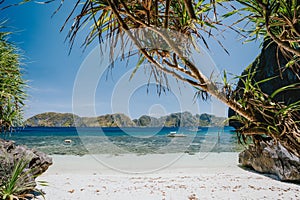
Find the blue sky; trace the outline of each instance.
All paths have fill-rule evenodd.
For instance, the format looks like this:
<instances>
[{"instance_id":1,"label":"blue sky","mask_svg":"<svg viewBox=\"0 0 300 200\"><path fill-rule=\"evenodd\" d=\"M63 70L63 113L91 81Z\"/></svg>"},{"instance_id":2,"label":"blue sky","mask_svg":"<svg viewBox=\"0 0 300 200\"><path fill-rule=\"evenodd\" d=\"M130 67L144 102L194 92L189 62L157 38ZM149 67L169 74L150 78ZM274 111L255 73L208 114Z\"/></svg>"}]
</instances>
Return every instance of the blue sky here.
<instances>
[{"instance_id":1,"label":"blue sky","mask_svg":"<svg viewBox=\"0 0 300 200\"><path fill-rule=\"evenodd\" d=\"M68 24L67 29L61 33L59 31L72 7L72 1L68 1L58 13L52 19L51 16L59 4L59 1L46 5L31 3L11 8L1 12L0 20L4 20L8 19L7 26L15 33L9 38L23 51L24 59L25 79L29 80L29 85L28 92L29 96L25 110L25 118L29 117L39 113L52 111L59 112L73 112L72 107L72 98L74 83L77 73L82 63L96 45L92 44L84 53L81 46L86 30L82 31L77 39L70 55L68 55L69 50L69 46L65 39L70 24ZM220 71L225 70L237 75L254 60L259 53L259 43L242 44L235 33L226 33L223 42L230 53L230 57L219 47L212 45L209 53ZM134 93L129 101L129 108L131 117L134 118L143 114L168 113L178 111L177 101L171 93L158 97L155 91L155 87L150 87L151 91L147 94L147 87L141 87ZM106 114L114 111L111 107L111 97L114 85L126 70L114 70L112 74L106 81L103 77L98 85L95 98L96 102L97 114ZM194 113L213 112L208 102L201 103L201 109L197 110L193 110Z\"/></svg>"}]
</instances>

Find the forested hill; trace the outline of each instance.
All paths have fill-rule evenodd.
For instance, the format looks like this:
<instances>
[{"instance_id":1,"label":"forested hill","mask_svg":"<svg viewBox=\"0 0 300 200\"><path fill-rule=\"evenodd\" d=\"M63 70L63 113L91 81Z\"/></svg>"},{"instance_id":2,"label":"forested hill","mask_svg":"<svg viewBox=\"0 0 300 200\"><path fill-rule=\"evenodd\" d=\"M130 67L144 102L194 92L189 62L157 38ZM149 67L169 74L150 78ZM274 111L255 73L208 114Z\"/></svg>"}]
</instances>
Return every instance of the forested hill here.
<instances>
[{"instance_id":1,"label":"forested hill","mask_svg":"<svg viewBox=\"0 0 300 200\"><path fill-rule=\"evenodd\" d=\"M133 120L124 114L119 113L115 114L109 114L96 117L82 117L69 113L62 113L48 112L46 113L38 114L26 120L25 125L35 127L35 126L52 127L72 127L76 126L83 127L117 127L115 126L124 127L154 127L163 126L170 127L174 126L176 127L180 126L184 127L201 126L223 126L226 118L222 117L217 117L213 115L208 114L194 115L188 112L178 113L174 113L161 117L157 118L145 115Z\"/></svg>"}]
</instances>

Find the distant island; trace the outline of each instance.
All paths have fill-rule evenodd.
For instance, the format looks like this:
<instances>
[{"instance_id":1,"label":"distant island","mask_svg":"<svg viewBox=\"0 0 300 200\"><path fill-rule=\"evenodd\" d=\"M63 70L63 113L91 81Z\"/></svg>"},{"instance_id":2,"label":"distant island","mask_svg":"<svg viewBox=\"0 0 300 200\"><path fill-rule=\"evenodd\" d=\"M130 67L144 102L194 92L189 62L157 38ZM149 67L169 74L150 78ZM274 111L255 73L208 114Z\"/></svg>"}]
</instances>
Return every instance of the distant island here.
<instances>
[{"instance_id":1,"label":"distant island","mask_svg":"<svg viewBox=\"0 0 300 200\"><path fill-rule=\"evenodd\" d=\"M65 113L48 112L44 113L38 114L30 118L25 121L25 126L38 127L99 127L159 127L163 126L168 127L179 127L208 126L224 126L225 117L219 117L206 113L193 115L189 112L184 112L174 113L164 116L157 118L148 115L144 115L137 119L131 119L126 115L122 113L110 114L94 117L81 117L77 115L70 113Z\"/></svg>"}]
</instances>

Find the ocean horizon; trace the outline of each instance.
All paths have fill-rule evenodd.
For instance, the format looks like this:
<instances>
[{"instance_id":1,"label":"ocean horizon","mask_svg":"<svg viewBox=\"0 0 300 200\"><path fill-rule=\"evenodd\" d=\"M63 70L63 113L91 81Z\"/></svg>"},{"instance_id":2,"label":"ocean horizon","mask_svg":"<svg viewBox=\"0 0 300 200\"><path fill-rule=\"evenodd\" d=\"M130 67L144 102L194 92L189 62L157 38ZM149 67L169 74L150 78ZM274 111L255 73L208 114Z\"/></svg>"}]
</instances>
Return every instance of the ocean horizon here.
<instances>
[{"instance_id":1,"label":"ocean horizon","mask_svg":"<svg viewBox=\"0 0 300 200\"><path fill-rule=\"evenodd\" d=\"M224 127L137 127L87 127L83 128L73 127L27 127L21 128L14 132L5 133L0 135L0 138L8 140L14 140L17 144L21 144L48 154L69 155L104 154L110 154L114 155L125 154L154 154L177 153L184 153L193 154L201 152L237 152L242 148L238 141L236 134L233 127L226 126ZM185 137L167 137L171 133L183 134Z\"/></svg>"}]
</instances>

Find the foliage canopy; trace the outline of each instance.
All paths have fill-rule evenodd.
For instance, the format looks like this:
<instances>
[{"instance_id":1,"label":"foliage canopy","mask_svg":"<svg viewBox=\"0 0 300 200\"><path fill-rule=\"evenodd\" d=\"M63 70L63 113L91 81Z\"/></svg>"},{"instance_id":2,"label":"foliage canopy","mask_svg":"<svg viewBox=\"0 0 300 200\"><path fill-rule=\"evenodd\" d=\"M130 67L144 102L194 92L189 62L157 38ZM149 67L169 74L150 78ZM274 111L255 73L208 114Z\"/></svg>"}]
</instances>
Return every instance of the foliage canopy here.
<instances>
[{"instance_id":1,"label":"foliage canopy","mask_svg":"<svg viewBox=\"0 0 300 200\"><path fill-rule=\"evenodd\" d=\"M266 95L260 90L259 83L251 83L251 74L245 79L243 95L238 101L230 85L226 84L221 86L206 76L197 68L197 64L188 59L188 55L196 40L201 41L209 49L207 39L212 38L218 42L222 48L227 51L217 37L225 29L232 29L250 40L258 39L260 35L264 39L277 44L278 48L290 61L287 66L295 71L295 75L298 76L299 70L299 58L300 52L299 45L300 39L299 31L300 1L294 0L283 1L271 0L260 0L232 1L220 0L202 1L180 0L168 0L164 1L156 0L137 1L117 0L94 1L90 0L84 1L79 0L65 22L73 19L73 24L70 28L68 36L72 45L79 30L91 22L91 28L83 45L88 45L96 38L101 44L105 36L111 39L111 48L114 48L116 41L121 38L122 46L132 44L138 47L140 55L140 60L137 67L144 62L152 63L151 75L155 76L159 84L167 84L165 73L193 85L202 95L208 93L220 100L240 115L236 118L244 124L240 129L241 137L260 135L270 137L280 142L291 152L300 157L299 109L300 102L288 106L274 100L272 95ZM224 20L233 15L239 15L239 19L232 24L227 25ZM146 44L155 41L160 44L160 48L146 48ZM224 9L226 13L222 15L217 10ZM238 28L239 23L247 25L243 28ZM178 34L185 36L183 40L178 39ZM137 28L143 31L131 31ZM297 84L289 87L296 88ZM126 33L127 37L123 38Z\"/></svg>"},{"instance_id":2,"label":"foliage canopy","mask_svg":"<svg viewBox=\"0 0 300 200\"><path fill-rule=\"evenodd\" d=\"M7 35L10 33L4 32L0 32L0 127L2 131L7 131L12 126L16 126L21 124L22 118L22 108L24 104L25 96L25 82L22 77L22 71L20 67L20 55L16 47L7 41Z\"/></svg>"},{"instance_id":3,"label":"foliage canopy","mask_svg":"<svg viewBox=\"0 0 300 200\"><path fill-rule=\"evenodd\" d=\"M188 55L191 49L195 47L195 41L201 41L209 49L208 38L212 38L218 42L222 48L227 51L217 37L226 29L234 30L250 41L262 36L263 40L268 40L277 44L278 48L286 57L289 61L283 70L287 68L293 69L296 76L299 76L300 40L300 0L287 0L283 1L273 0L212 0L208 1L176 0L96 0L77 0L66 21L62 28L63 30L69 21L73 21L67 36L72 46L79 31L87 25L91 27L84 43L85 47L97 38L100 44L107 38L111 41L111 51L113 55L113 49L119 40L123 47L133 45L138 47L140 59L136 69L144 62L151 63L150 75L154 76L159 84L167 84L167 74L192 85L197 89L200 96L205 97L207 93L217 98L239 114L238 119L245 125L239 130L243 136L265 135L279 141L291 152L300 157L300 132L299 117L300 101L288 106L274 100L272 95L266 95L260 90L259 85L250 81L251 75L245 79L243 97L239 100L235 99L236 94L227 82L221 86L202 73L193 62L188 59ZM233 24L226 24L226 19L233 15L240 17ZM146 48L147 44L157 42L160 47ZM238 27L239 23L247 25L243 28ZM290 87L298 88L298 84ZM61 0L61 7L65 0ZM179 38L178 34L185 36ZM137 29L141 31L133 31Z\"/></svg>"}]
</instances>

